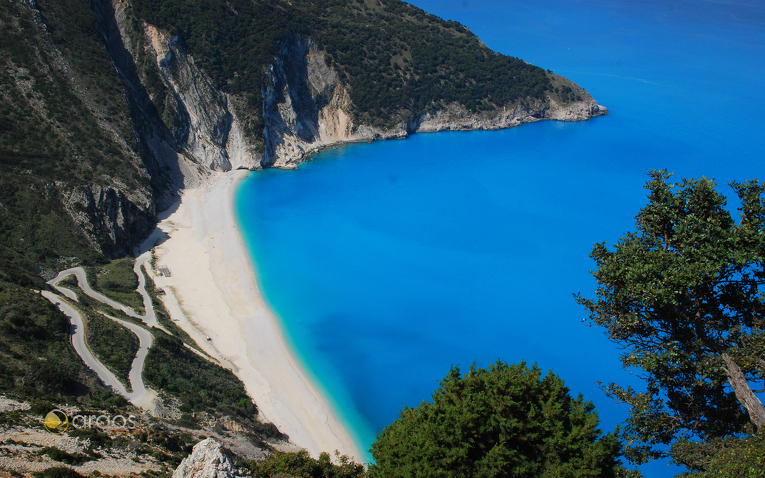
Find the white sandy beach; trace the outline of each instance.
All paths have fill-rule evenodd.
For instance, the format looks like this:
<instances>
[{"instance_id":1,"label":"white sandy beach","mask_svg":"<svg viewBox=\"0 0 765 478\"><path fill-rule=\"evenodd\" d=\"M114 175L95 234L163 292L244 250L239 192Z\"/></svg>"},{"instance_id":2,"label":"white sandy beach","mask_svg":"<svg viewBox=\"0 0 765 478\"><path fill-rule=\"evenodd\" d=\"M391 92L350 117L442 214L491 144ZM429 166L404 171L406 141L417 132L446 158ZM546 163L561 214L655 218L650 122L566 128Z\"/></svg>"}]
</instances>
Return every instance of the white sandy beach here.
<instances>
[{"instance_id":1,"label":"white sandy beach","mask_svg":"<svg viewBox=\"0 0 765 478\"><path fill-rule=\"evenodd\" d=\"M295 444L306 449L314 456L325 450L331 454L336 450L359 460L363 458L347 431L330 409L327 402L304 373L286 344L277 321L262 299L255 278L255 273L234 219L232 196L236 183L246 174L245 170L214 174L205 187L185 191L179 207L162 220L159 227L170 236L155 249L158 265L166 265L171 271L171 277L153 277L158 285L167 291L164 302L174 320L185 330L211 355L233 370L243 382L265 420L273 422Z\"/></svg>"}]
</instances>

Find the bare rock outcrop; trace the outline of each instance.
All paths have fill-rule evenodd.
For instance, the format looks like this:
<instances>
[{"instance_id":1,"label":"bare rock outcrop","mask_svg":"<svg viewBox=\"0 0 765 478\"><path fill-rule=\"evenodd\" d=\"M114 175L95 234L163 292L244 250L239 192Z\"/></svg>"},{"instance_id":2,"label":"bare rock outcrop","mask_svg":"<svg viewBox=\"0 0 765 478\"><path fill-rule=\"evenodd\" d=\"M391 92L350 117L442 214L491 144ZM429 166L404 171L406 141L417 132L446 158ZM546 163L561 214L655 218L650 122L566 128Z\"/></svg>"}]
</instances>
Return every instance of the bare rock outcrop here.
<instances>
[{"instance_id":1,"label":"bare rock outcrop","mask_svg":"<svg viewBox=\"0 0 765 478\"><path fill-rule=\"evenodd\" d=\"M407 132L403 124L389 130L366 125L356 125L353 120L353 106L347 86L341 82L338 73L324 62L324 52L320 51L312 40L302 37L296 37L280 44L280 50L274 62L267 68L262 94L264 99L263 110L266 125L264 135L266 141L263 166L291 169L313 152L331 145L346 142L407 137Z\"/></svg>"},{"instance_id":2,"label":"bare rock outcrop","mask_svg":"<svg viewBox=\"0 0 765 478\"><path fill-rule=\"evenodd\" d=\"M154 212L154 203L148 195L138 193L127 194L119 188L96 185L84 185L62 193L62 200L65 209L76 225L82 229L91 242L94 249L99 250L108 257L118 257L129 253L133 245L143 237L145 231L153 221Z\"/></svg>"},{"instance_id":3,"label":"bare rock outcrop","mask_svg":"<svg viewBox=\"0 0 765 478\"><path fill-rule=\"evenodd\" d=\"M231 478L245 476L233 464L229 457L225 454L222 444L213 438L207 438L194 446L191 454L182 461L173 474L173 478Z\"/></svg>"}]
</instances>

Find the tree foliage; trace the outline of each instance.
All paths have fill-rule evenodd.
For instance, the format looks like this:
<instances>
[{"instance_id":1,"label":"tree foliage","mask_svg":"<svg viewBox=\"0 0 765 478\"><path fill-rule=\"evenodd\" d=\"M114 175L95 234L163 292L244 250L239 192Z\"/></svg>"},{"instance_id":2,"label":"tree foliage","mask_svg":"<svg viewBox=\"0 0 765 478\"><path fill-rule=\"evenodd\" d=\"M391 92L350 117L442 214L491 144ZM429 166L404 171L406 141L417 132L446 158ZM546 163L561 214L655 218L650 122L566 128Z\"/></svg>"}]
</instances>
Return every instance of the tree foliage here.
<instances>
[{"instance_id":1,"label":"tree foliage","mask_svg":"<svg viewBox=\"0 0 765 478\"><path fill-rule=\"evenodd\" d=\"M336 463L333 463L328 453L322 452L318 459L314 459L304 450L296 452L279 452L269 455L265 460L259 461L252 460L247 462L248 467L254 476L264 478L290 476L296 478L366 478L366 471L363 465L354 462L349 458L336 452Z\"/></svg>"},{"instance_id":2,"label":"tree foliage","mask_svg":"<svg viewBox=\"0 0 765 478\"><path fill-rule=\"evenodd\" d=\"M226 415L243 420L249 425L254 426L258 410L247 394L243 384L231 371L200 357L185 346L179 338L168 335L156 328L151 330L154 336L154 345L150 348L146 359L143 377L147 384L180 400L179 410L185 413L194 413L206 412L219 415Z\"/></svg>"},{"instance_id":3,"label":"tree foliage","mask_svg":"<svg viewBox=\"0 0 765 478\"><path fill-rule=\"evenodd\" d=\"M593 273L599 285L594 301L578 295L578 301L587 308L594 323L605 328L609 338L625 347L621 359L625 367L639 371L647 384L644 392L611 384L606 387L607 393L633 406L625 429L629 442L629 457L638 462L662 455L652 445L672 443L678 436L705 440L751 431L750 421L756 427L761 426L765 411L748 383L765 378L765 341L762 287L765 283L765 209L763 205L763 187L756 181L731 184L741 200L739 223L735 222L726 206L726 198L716 191L712 179L687 180L675 185L666 182L670 175L665 171L654 171L646 187L650 192L648 205L637 215L637 233L627 233L610 251L603 242L595 245L591 255L598 267Z\"/></svg>"},{"instance_id":4,"label":"tree foliage","mask_svg":"<svg viewBox=\"0 0 765 478\"><path fill-rule=\"evenodd\" d=\"M554 477L615 476L620 445L614 433L602 435L598 427L598 417L591 402L585 402L580 394L575 400L561 379L550 371L545 377L536 365L529 369L524 362L513 366L497 360L488 370L472 366L464 377L457 366L452 369L434 393L432 402L424 402L415 408L404 408L399 419L384 429L371 448L376 463L369 468L371 477L428 477L433 476L476 477L508 476L513 477Z\"/></svg>"},{"instance_id":5,"label":"tree foliage","mask_svg":"<svg viewBox=\"0 0 765 478\"><path fill-rule=\"evenodd\" d=\"M683 442L673 446L673 460L686 466L692 471L678 475L678 478L765 478L765 433L756 433L758 434L742 438L730 438L712 441L712 443Z\"/></svg>"}]
</instances>

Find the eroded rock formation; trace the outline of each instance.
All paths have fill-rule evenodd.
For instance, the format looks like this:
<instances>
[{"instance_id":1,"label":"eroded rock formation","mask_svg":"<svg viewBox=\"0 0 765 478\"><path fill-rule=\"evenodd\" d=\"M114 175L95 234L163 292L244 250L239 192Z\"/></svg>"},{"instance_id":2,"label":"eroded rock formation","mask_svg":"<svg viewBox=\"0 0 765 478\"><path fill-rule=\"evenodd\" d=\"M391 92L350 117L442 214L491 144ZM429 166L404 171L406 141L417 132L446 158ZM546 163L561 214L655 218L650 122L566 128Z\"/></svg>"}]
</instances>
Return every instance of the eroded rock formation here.
<instances>
[{"instance_id":1,"label":"eroded rock formation","mask_svg":"<svg viewBox=\"0 0 765 478\"><path fill-rule=\"evenodd\" d=\"M194 446L191 454L182 461L173 474L173 478L232 478L246 476L238 470L226 454L221 443L212 438L207 438Z\"/></svg>"}]
</instances>

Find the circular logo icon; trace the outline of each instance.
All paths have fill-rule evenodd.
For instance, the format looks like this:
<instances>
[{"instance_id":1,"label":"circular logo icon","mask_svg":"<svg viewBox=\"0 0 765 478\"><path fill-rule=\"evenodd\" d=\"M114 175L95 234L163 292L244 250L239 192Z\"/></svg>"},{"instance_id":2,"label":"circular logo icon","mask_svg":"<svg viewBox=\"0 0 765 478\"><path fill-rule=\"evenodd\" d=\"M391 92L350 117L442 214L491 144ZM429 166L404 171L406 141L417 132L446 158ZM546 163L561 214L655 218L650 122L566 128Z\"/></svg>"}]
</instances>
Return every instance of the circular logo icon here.
<instances>
[{"instance_id":1,"label":"circular logo icon","mask_svg":"<svg viewBox=\"0 0 765 478\"><path fill-rule=\"evenodd\" d=\"M47 414L44 420L44 426L49 433L58 434L62 434L68 429L69 425L69 421L67 415L62 411L57 409L52 411Z\"/></svg>"}]
</instances>

